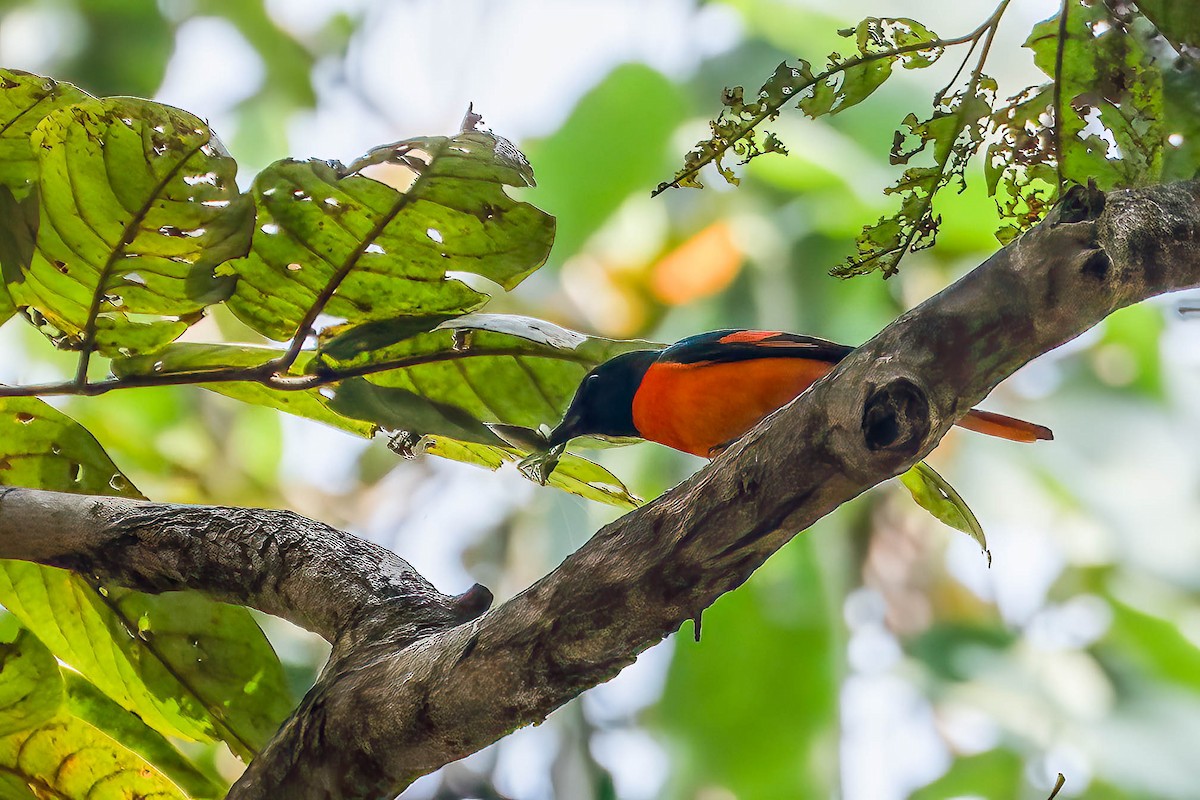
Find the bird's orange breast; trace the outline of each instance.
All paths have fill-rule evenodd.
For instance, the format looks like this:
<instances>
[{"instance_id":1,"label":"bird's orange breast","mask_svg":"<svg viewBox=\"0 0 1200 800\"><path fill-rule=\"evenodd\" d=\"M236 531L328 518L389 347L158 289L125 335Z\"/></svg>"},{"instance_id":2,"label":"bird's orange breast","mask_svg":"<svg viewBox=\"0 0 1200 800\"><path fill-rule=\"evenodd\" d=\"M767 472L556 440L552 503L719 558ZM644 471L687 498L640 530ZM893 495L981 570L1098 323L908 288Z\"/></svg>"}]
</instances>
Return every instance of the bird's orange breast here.
<instances>
[{"instance_id":1,"label":"bird's orange breast","mask_svg":"<svg viewBox=\"0 0 1200 800\"><path fill-rule=\"evenodd\" d=\"M786 357L721 362L679 363L655 363L647 371L634 398L632 407L634 424L642 437L696 455L708 457L718 448L741 436L766 416L785 405L834 367L830 362L813 359Z\"/></svg>"}]
</instances>

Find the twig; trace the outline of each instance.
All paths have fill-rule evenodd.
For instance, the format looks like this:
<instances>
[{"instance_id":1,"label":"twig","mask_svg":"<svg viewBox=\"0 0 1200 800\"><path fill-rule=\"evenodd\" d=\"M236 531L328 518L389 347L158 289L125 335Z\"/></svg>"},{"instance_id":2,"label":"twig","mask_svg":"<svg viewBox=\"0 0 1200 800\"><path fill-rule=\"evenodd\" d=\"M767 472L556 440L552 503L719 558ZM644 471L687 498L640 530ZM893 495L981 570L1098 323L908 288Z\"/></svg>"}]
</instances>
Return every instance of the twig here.
<instances>
[{"instance_id":1,"label":"twig","mask_svg":"<svg viewBox=\"0 0 1200 800\"><path fill-rule=\"evenodd\" d=\"M1062 0L1059 17L1058 26L1052 96L1054 120L1052 131L1052 139L1055 156L1057 184L1056 197L1061 197L1064 180L1063 169L1063 154L1061 138L1062 112L1061 86L1062 82L1062 72L1067 31L1068 12L1071 0Z\"/></svg>"},{"instance_id":2,"label":"twig","mask_svg":"<svg viewBox=\"0 0 1200 800\"><path fill-rule=\"evenodd\" d=\"M650 194L654 198L669 188L678 188L683 181L696 175L701 169L714 161L764 121L777 115L782 108L798 94L838 73L862 64L924 50L944 48L978 40L986 31L995 26L1010 0L1003 0L990 17L976 29L963 36L947 39L935 39L866 55L853 57L819 74L776 103L772 103L743 126L731 137L726 140L724 147L718 148L675 175L673 179L658 186Z\"/></svg>"}]
</instances>

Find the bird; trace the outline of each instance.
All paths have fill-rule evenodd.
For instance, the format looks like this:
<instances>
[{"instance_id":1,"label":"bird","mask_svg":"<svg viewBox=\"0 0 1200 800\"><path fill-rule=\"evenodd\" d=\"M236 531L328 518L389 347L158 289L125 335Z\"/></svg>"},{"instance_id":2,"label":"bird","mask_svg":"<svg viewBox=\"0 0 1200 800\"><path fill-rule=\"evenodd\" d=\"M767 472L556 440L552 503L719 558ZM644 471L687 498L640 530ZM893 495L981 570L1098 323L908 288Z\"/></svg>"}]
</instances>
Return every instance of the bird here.
<instances>
[{"instance_id":1,"label":"bird","mask_svg":"<svg viewBox=\"0 0 1200 800\"><path fill-rule=\"evenodd\" d=\"M854 350L849 346L805 335L778 331L724 329L691 336L661 350L639 350L623 353L594 367L585 375L560 423L547 436L548 447L558 450L575 437L587 435L650 440L699 457L713 458L766 417L795 399ZM1054 439L1051 431L1043 426L975 408L955 423L963 428L1023 443Z\"/></svg>"}]
</instances>

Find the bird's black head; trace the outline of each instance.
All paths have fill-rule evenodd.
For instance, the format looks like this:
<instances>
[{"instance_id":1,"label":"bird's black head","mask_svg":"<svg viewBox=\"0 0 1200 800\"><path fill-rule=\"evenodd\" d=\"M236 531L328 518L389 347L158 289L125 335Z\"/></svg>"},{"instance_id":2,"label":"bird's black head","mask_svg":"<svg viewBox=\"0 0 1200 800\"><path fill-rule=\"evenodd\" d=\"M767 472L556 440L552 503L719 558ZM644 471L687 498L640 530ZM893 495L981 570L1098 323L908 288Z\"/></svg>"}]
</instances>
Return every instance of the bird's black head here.
<instances>
[{"instance_id":1,"label":"bird's black head","mask_svg":"<svg viewBox=\"0 0 1200 800\"><path fill-rule=\"evenodd\" d=\"M562 421L550 434L549 443L552 447L563 444L577 436L594 434L618 437L639 436L632 417L633 399L647 370L660 354L656 351L633 351L618 356L592 369L582 381Z\"/></svg>"}]
</instances>

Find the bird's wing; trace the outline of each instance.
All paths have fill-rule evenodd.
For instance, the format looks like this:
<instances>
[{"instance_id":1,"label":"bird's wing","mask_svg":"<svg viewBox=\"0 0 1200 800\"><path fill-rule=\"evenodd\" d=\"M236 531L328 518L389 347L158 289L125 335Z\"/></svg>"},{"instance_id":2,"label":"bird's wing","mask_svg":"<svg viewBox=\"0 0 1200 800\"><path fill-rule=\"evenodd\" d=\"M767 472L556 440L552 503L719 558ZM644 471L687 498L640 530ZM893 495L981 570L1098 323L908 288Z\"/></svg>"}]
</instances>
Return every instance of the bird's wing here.
<instances>
[{"instance_id":1,"label":"bird's wing","mask_svg":"<svg viewBox=\"0 0 1200 800\"><path fill-rule=\"evenodd\" d=\"M819 338L786 332L728 329L700 334L686 338L662 351L658 360L661 363L679 363L686 364L708 362L716 363L767 358L800 358L837 363L855 348Z\"/></svg>"}]
</instances>

